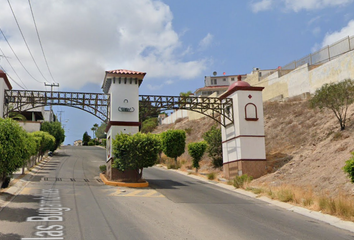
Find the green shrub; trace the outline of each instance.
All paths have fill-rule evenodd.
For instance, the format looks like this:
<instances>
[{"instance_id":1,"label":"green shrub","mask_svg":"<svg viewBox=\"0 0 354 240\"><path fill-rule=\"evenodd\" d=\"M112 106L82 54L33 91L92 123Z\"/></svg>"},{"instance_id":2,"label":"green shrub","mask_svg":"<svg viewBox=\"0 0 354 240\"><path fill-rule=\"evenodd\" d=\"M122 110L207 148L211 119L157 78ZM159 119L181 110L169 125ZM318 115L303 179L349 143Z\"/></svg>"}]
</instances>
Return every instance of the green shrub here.
<instances>
[{"instance_id":1,"label":"green shrub","mask_svg":"<svg viewBox=\"0 0 354 240\"><path fill-rule=\"evenodd\" d=\"M207 174L207 178L210 180L214 180L216 178L216 174L213 172Z\"/></svg>"},{"instance_id":2,"label":"green shrub","mask_svg":"<svg viewBox=\"0 0 354 240\"><path fill-rule=\"evenodd\" d=\"M208 146L207 148L208 156L212 158L212 163L214 167L215 168L219 168L223 166L222 144L221 129L214 126L212 128L203 135L204 140L207 142Z\"/></svg>"},{"instance_id":3,"label":"green shrub","mask_svg":"<svg viewBox=\"0 0 354 240\"><path fill-rule=\"evenodd\" d=\"M99 166L99 168L102 173L106 172L107 165L106 167L106 165L103 165Z\"/></svg>"},{"instance_id":4,"label":"green shrub","mask_svg":"<svg viewBox=\"0 0 354 240\"><path fill-rule=\"evenodd\" d=\"M160 147L160 140L158 136L154 134L149 134L138 133L133 135L121 134L117 134L113 142L113 154L115 159L113 167L117 168L121 171L130 170L140 170L139 175L142 176L143 167L144 168L153 166L157 160Z\"/></svg>"},{"instance_id":5,"label":"green shrub","mask_svg":"<svg viewBox=\"0 0 354 240\"><path fill-rule=\"evenodd\" d=\"M201 142L197 142L188 144L188 151L190 155L193 159L193 167L197 168L196 169L196 172L198 172L199 166L200 168L199 162L201 159L207 147L207 143L203 141Z\"/></svg>"},{"instance_id":6,"label":"green shrub","mask_svg":"<svg viewBox=\"0 0 354 240\"><path fill-rule=\"evenodd\" d=\"M177 164L177 158L182 155L185 151L185 146L186 134L184 130L168 130L160 134L160 137L163 151L165 154L167 156L175 159L175 163Z\"/></svg>"},{"instance_id":7,"label":"green shrub","mask_svg":"<svg viewBox=\"0 0 354 240\"><path fill-rule=\"evenodd\" d=\"M152 132L158 125L158 119L156 118L148 118L150 119L146 119L142 124L141 132L144 133Z\"/></svg>"},{"instance_id":8,"label":"green shrub","mask_svg":"<svg viewBox=\"0 0 354 240\"><path fill-rule=\"evenodd\" d=\"M343 168L344 172L346 172L351 179L351 182L354 183L354 152L352 152L352 157L348 160L346 162L345 166Z\"/></svg>"},{"instance_id":9,"label":"green shrub","mask_svg":"<svg viewBox=\"0 0 354 240\"><path fill-rule=\"evenodd\" d=\"M94 146L95 144L96 143L92 140L91 139L88 143L88 146Z\"/></svg>"},{"instance_id":10,"label":"green shrub","mask_svg":"<svg viewBox=\"0 0 354 240\"><path fill-rule=\"evenodd\" d=\"M253 177L246 175L248 174L243 174L245 175L237 176L235 177L233 182L233 186L236 188L244 188L245 183L247 183L251 182L252 178Z\"/></svg>"},{"instance_id":11,"label":"green shrub","mask_svg":"<svg viewBox=\"0 0 354 240\"><path fill-rule=\"evenodd\" d=\"M188 135L190 135L193 129L191 128L186 128L185 131L187 134Z\"/></svg>"},{"instance_id":12,"label":"green shrub","mask_svg":"<svg viewBox=\"0 0 354 240\"><path fill-rule=\"evenodd\" d=\"M102 139L102 141L101 145L105 147L106 149L106 139Z\"/></svg>"}]
</instances>

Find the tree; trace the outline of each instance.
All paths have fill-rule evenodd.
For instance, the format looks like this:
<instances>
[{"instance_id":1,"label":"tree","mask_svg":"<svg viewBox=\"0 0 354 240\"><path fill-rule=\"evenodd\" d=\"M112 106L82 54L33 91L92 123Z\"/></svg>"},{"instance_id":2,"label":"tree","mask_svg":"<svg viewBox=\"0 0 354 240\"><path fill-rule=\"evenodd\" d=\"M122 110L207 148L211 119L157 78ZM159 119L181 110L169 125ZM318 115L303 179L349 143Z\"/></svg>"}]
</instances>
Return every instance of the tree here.
<instances>
[{"instance_id":1,"label":"tree","mask_svg":"<svg viewBox=\"0 0 354 240\"><path fill-rule=\"evenodd\" d=\"M180 92L181 100L181 102L186 103L188 102L187 99L192 93L193 92L189 91L187 92Z\"/></svg>"},{"instance_id":2,"label":"tree","mask_svg":"<svg viewBox=\"0 0 354 240\"><path fill-rule=\"evenodd\" d=\"M207 142L208 146L207 148L208 156L212 158L212 160L214 168L218 168L223 166L222 144L221 129L214 126L212 126L212 128L203 135L204 140Z\"/></svg>"},{"instance_id":3,"label":"tree","mask_svg":"<svg viewBox=\"0 0 354 240\"><path fill-rule=\"evenodd\" d=\"M32 133L34 136L35 137L40 140L39 142L38 153L41 158L43 157L46 152L50 150L54 147L56 143L56 139L50 134L47 132L41 131L37 131Z\"/></svg>"},{"instance_id":4,"label":"tree","mask_svg":"<svg viewBox=\"0 0 354 240\"><path fill-rule=\"evenodd\" d=\"M102 122L100 126L98 126L95 133L96 137L96 138L101 139L105 139L106 137L105 128L106 130L107 124L104 122Z\"/></svg>"},{"instance_id":5,"label":"tree","mask_svg":"<svg viewBox=\"0 0 354 240\"><path fill-rule=\"evenodd\" d=\"M177 163L177 158L182 155L185 151L185 146L186 134L184 130L168 130L160 134L161 138L162 147L163 151L168 157L176 159L175 160L176 165Z\"/></svg>"},{"instance_id":6,"label":"tree","mask_svg":"<svg viewBox=\"0 0 354 240\"><path fill-rule=\"evenodd\" d=\"M193 159L193 167L197 168L196 169L196 171L197 173L200 166L199 163L201 159L204 154L207 147L207 143L204 141L200 142L197 142L188 144L188 151L190 155Z\"/></svg>"},{"instance_id":7,"label":"tree","mask_svg":"<svg viewBox=\"0 0 354 240\"><path fill-rule=\"evenodd\" d=\"M160 109L152 106L151 102L147 101L140 101L139 104L139 121L142 122L143 122L149 118L153 118L151 117L157 118L161 111Z\"/></svg>"},{"instance_id":8,"label":"tree","mask_svg":"<svg viewBox=\"0 0 354 240\"><path fill-rule=\"evenodd\" d=\"M24 147L24 134L25 134L24 130L20 127L18 123L13 120L9 118L5 119L0 118L0 182L6 179L7 176L13 172L22 165L22 156L21 152Z\"/></svg>"},{"instance_id":9,"label":"tree","mask_svg":"<svg viewBox=\"0 0 354 240\"><path fill-rule=\"evenodd\" d=\"M184 97L188 97L193 93L190 91L186 92L180 92L180 96Z\"/></svg>"},{"instance_id":10,"label":"tree","mask_svg":"<svg viewBox=\"0 0 354 240\"><path fill-rule=\"evenodd\" d=\"M31 156L32 156L36 154L37 146L36 140L35 140L33 135L26 133L28 132L23 132L23 140L24 146L21 151L22 161L22 174L26 173L25 172L24 170L26 165L27 165L30 160Z\"/></svg>"},{"instance_id":11,"label":"tree","mask_svg":"<svg viewBox=\"0 0 354 240\"><path fill-rule=\"evenodd\" d=\"M350 79L345 79L344 81L337 83L325 84L319 89L315 93L313 97L310 101L310 105L313 109L317 107L321 109L326 108L332 110L339 122L341 130L344 130L346 125L346 120L347 110L350 104L354 102L354 81Z\"/></svg>"},{"instance_id":12,"label":"tree","mask_svg":"<svg viewBox=\"0 0 354 240\"><path fill-rule=\"evenodd\" d=\"M41 126L41 131L47 132L52 135L55 139L55 143L50 150L51 151L55 151L61 144L65 139L65 132L63 128L62 127L60 122L43 122Z\"/></svg>"},{"instance_id":13,"label":"tree","mask_svg":"<svg viewBox=\"0 0 354 240\"><path fill-rule=\"evenodd\" d=\"M87 146L89 141L91 140L91 138L87 132L86 130L84 134L83 133L83 137L82 141L84 146Z\"/></svg>"},{"instance_id":14,"label":"tree","mask_svg":"<svg viewBox=\"0 0 354 240\"><path fill-rule=\"evenodd\" d=\"M144 133L152 132L157 126L158 124L158 119L156 118L149 118L145 120L142 124L141 132Z\"/></svg>"},{"instance_id":15,"label":"tree","mask_svg":"<svg viewBox=\"0 0 354 240\"><path fill-rule=\"evenodd\" d=\"M157 159L160 146L160 142L158 136L149 133L149 134L138 133L133 135L122 134L117 134L113 142L113 154L115 159L114 162L114 167L123 172L127 170L134 170L138 171L139 179L142 178L143 168L149 167L154 165Z\"/></svg>"}]
</instances>

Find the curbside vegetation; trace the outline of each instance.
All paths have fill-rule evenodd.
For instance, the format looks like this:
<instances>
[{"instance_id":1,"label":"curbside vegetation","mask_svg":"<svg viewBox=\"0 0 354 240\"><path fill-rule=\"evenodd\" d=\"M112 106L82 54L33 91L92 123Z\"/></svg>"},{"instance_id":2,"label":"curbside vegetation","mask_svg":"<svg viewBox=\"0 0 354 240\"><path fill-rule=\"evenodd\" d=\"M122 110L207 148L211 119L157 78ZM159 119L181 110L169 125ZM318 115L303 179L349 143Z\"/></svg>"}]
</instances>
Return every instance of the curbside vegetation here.
<instances>
[{"instance_id":1,"label":"curbside vegetation","mask_svg":"<svg viewBox=\"0 0 354 240\"><path fill-rule=\"evenodd\" d=\"M16 170L22 167L22 175L26 166L28 169L34 166L38 162L42 160L45 154L56 146L55 138L47 132L39 131L31 133L27 133L17 122L9 118L4 119L0 118L0 178L1 188L7 188L10 181L10 178Z\"/></svg>"},{"instance_id":2,"label":"curbside vegetation","mask_svg":"<svg viewBox=\"0 0 354 240\"><path fill-rule=\"evenodd\" d=\"M272 186L272 187L267 186L259 187L247 186L243 189L250 191L259 196L265 196L275 200L280 200L278 201L294 204L294 205L304 207L311 210L320 212L325 213L339 217L345 220L354 221L354 200L346 198L344 194L339 193L337 197L331 198L325 192L318 196L313 192L312 187L303 187L291 185L282 185L277 187Z\"/></svg>"}]
</instances>

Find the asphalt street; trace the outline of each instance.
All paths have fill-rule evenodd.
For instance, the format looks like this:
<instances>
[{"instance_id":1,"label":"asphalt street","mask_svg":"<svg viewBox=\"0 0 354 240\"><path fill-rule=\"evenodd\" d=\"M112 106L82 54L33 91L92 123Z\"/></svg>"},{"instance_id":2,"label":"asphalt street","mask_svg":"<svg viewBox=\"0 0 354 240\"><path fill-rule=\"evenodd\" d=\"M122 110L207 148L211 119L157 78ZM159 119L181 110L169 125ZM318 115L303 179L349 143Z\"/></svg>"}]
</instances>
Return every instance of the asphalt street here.
<instances>
[{"instance_id":1,"label":"asphalt street","mask_svg":"<svg viewBox=\"0 0 354 240\"><path fill-rule=\"evenodd\" d=\"M23 178L16 185L18 190L2 193L2 198L6 197L9 201L0 209L0 240L15 240L19 239L28 240L41 239L52 240L71 239L75 240L126 239L259 239L354 239L354 233L340 229L323 222L292 212L266 202L237 193L194 178L171 171L155 167L144 170L143 176L150 184L150 188L138 189L108 186L99 179L99 166L105 163L105 150L97 147L77 147L69 146L63 148L49 160L42 163L37 172L31 176Z\"/></svg>"}]
</instances>

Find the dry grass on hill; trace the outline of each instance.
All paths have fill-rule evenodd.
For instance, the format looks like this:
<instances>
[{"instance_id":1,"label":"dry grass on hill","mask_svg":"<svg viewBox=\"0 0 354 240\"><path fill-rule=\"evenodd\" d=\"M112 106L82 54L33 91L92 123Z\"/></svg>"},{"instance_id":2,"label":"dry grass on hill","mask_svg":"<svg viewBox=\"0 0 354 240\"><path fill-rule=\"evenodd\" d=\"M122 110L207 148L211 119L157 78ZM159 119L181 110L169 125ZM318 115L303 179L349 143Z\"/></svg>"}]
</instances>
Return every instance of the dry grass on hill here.
<instances>
[{"instance_id":1,"label":"dry grass on hill","mask_svg":"<svg viewBox=\"0 0 354 240\"><path fill-rule=\"evenodd\" d=\"M354 186L342 169L354 150L354 105L351 105L348 110L347 128L343 131L340 131L339 124L333 113L329 110L322 111L310 109L308 101L291 100L284 102L273 102L266 103L264 107L265 115L266 148L269 174L253 181L253 185L264 185L273 186L290 185L298 187L309 188L317 195L325 195L333 197L343 194L347 196L354 197Z\"/></svg>"},{"instance_id":2,"label":"dry grass on hill","mask_svg":"<svg viewBox=\"0 0 354 240\"><path fill-rule=\"evenodd\" d=\"M251 182L251 186L276 187L287 185L296 188L308 189L316 195L320 196L325 195L332 197L340 195L354 199L354 186L342 169L346 161L351 157L350 153L354 151L354 105L350 106L348 113L347 127L345 131L340 131L340 127L333 113L329 110L318 110L310 109L308 101L297 99L293 99L283 102L268 102L264 103L266 146L268 167L267 168L268 174ZM159 133L169 129L185 129L187 132L187 143L194 142L202 140L203 133L210 129L215 123L212 119L205 117L198 120L189 121L185 119L180 120L175 124L159 126L153 133ZM220 172L211 168L211 160L204 155L201 172ZM191 169L191 158L186 151L179 159L184 165L184 169Z\"/></svg>"}]
</instances>

